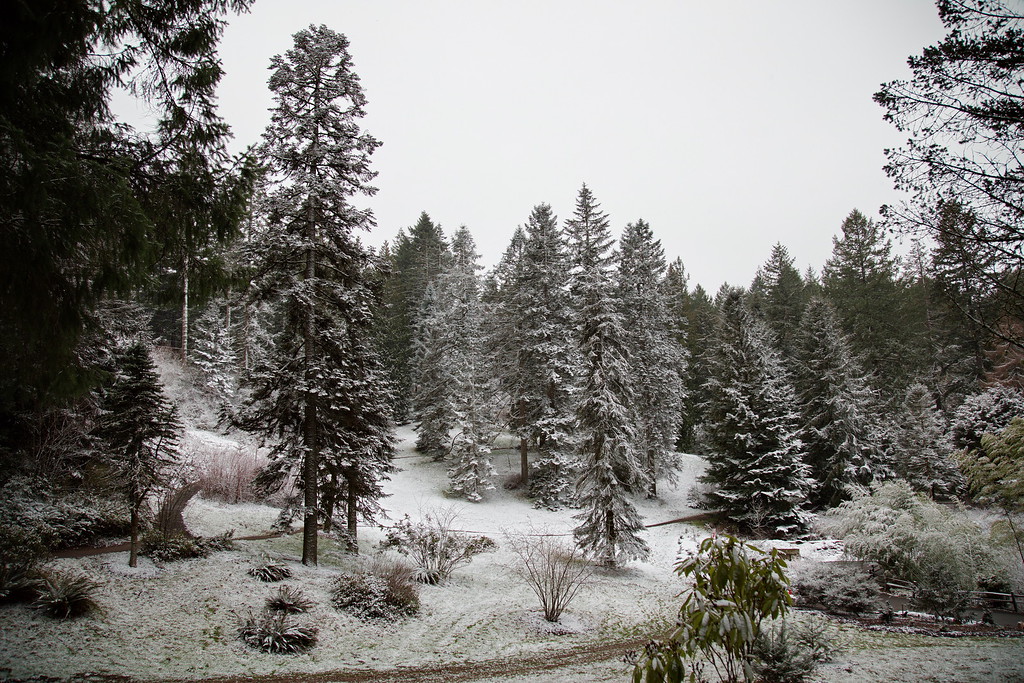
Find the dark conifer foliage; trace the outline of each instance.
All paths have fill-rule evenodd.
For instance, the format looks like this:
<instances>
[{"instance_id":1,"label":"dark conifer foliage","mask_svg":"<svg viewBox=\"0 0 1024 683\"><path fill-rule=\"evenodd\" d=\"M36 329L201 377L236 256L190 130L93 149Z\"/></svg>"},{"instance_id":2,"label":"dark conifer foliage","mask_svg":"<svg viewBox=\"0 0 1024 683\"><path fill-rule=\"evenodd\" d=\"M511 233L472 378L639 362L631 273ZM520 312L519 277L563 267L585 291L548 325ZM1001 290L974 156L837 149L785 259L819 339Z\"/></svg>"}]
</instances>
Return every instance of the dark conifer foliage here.
<instances>
[{"instance_id":1,"label":"dark conifer foliage","mask_svg":"<svg viewBox=\"0 0 1024 683\"><path fill-rule=\"evenodd\" d=\"M799 326L796 341L797 358L795 380L800 404L802 429L800 433L811 478L810 503L819 508L832 507L849 498L851 486L869 484L873 478L873 466L878 458L877 435L872 427L880 404L876 395L868 386L864 372L853 352L848 338L841 330L833 306L821 298L814 298L809 303Z\"/></svg>"},{"instance_id":2,"label":"dark conifer foliage","mask_svg":"<svg viewBox=\"0 0 1024 683\"><path fill-rule=\"evenodd\" d=\"M898 282L898 261L892 254L892 244L881 227L854 209L842 223L842 235L833 238L833 252L823 269L823 285L826 296L835 306L844 330L851 338L854 351L864 358L867 367L878 387L893 392L906 385L909 373L904 358L908 348L910 331L903 321L903 291Z\"/></svg>"},{"instance_id":3,"label":"dark conifer foliage","mask_svg":"<svg viewBox=\"0 0 1024 683\"><path fill-rule=\"evenodd\" d=\"M0 260L0 352L10 363L0 382L0 412L33 410L80 390L89 379L75 348L97 302L114 292L127 292L149 280L164 246L181 241L188 219L200 218L215 237L230 236L244 206L245 183L238 183L224 149L230 131L215 111L215 90L223 71L214 51L225 24L224 14L248 9L249 0L185 0L171 4L149 0L119 2L7 3L0 28L0 160L5 170L0 179L0 229L5 243ZM147 102L159 120L156 133L145 136L116 121L110 107L112 92L123 85ZM172 188L201 189L188 197L187 206L177 205Z\"/></svg>"},{"instance_id":4,"label":"dark conifer foliage","mask_svg":"<svg viewBox=\"0 0 1024 683\"><path fill-rule=\"evenodd\" d=\"M776 338L779 350L786 361L790 362L795 354L795 337L806 301L805 285L802 278L785 246L777 242L773 247L770 257L757 271L750 293L752 306L762 314Z\"/></svg>"},{"instance_id":5,"label":"dark conifer foliage","mask_svg":"<svg viewBox=\"0 0 1024 683\"><path fill-rule=\"evenodd\" d=\"M137 342L118 351L114 357L114 380L101 399L101 412L96 431L107 448L103 459L110 468L112 484L126 496L131 512L131 534L129 566L137 566L141 515L149 495L167 483L168 472L178 459L177 447L181 429L176 410L164 397L155 367L144 344Z\"/></svg>"},{"instance_id":6,"label":"dark conifer foliage","mask_svg":"<svg viewBox=\"0 0 1024 683\"><path fill-rule=\"evenodd\" d=\"M414 393L413 366L416 349L414 338L419 316L424 306L423 299L427 288L450 264L450 249L440 226L434 223L426 212L422 212L417 221L407 232L400 231L391 249L391 258L384 287L384 308L379 325L381 343L393 384L398 390L396 414L399 418L409 418L412 407L410 397Z\"/></svg>"},{"instance_id":7,"label":"dark conifer foliage","mask_svg":"<svg viewBox=\"0 0 1024 683\"><path fill-rule=\"evenodd\" d=\"M276 99L263 150L271 175L264 232L253 237L256 271L252 292L280 309L282 322L265 363L252 371L250 400L240 424L275 440L271 462L262 482L278 483L293 475L303 487L303 563L317 564L317 523L344 491L347 504L347 531L354 550L357 514L373 513L379 493L378 480L387 474L393 443L390 421L391 394L370 340L379 293L372 286L372 256L353 233L373 225L373 215L350 204L353 195L374 193L369 159L380 143L357 127L366 103L344 36L320 25L295 33L293 49L273 59L270 86Z\"/></svg>"},{"instance_id":8,"label":"dark conifer foliage","mask_svg":"<svg viewBox=\"0 0 1024 683\"><path fill-rule=\"evenodd\" d=\"M702 480L710 485L709 502L738 524L761 533L793 534L805 524L802 508L806 502L809 481L802 443L799 438L799 419L795 394L769 330L745 305L743 293L724 287L719 296L720 318L708 353L706 369L709 374L705 387L707 399L708 467Z\"/></svg>"}]
</instances>

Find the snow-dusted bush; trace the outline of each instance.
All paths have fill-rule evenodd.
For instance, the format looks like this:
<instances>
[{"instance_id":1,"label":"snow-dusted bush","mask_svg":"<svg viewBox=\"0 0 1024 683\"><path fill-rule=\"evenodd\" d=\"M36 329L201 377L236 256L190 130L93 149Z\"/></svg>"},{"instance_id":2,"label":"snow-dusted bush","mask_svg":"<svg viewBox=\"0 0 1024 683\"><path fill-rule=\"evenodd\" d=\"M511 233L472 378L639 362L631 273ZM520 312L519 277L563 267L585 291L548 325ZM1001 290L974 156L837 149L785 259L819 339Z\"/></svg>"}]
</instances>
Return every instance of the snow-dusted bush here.
<instances>
[{"instance_id":1,"label":"snow-dusted bush","mask_svg":"<svg viewBox=\"0 0 1024 683\"><path fill-rule=\"evenodd\" d=\"M290 569L285 565L272 562L268 562L248 568L248 574L261 581L266 582L277 582L291 577L292 573Z\"/></svg>"},{"instance_id":2,"label":"snow-dusted bush","mask_svg":"<svg viewBox=\"0 0 1024 683\"><path fill-rule=\"evenodd\" d=\"M803 683L819 664L831 660L836 648L824 620L789 621L781 618L764 628L755 641L753 670L757 675L757 680L766 683Z\"/></svg>"},{"instance_id":3,"label":"snow-dusted bush","mask_svg":"<svg viewBox=\"0 0 1024 683\"><path fill-rule=\"evenodd\" d=\"M795 566L790 574L795 603L801 606L810 607L820 606L828 612L859 613L877 611L884 607L877 581L869 575L862 567L825 562L808 562Z\"/></svg>"},{"instance_id":4,"label":"snow-dusted bush","mask_svg":"<svg viewBox=\"0 0 1024 683\"><path fill-rule=\"evenodd\" d=\"M32 601L38 593L38 579L31 564L26 561L0 562L0 604Z\"/></svg>"},{"instance_id":5,"label":"snow-dusted bush","mask_svg":"<svg viewBox=\"0 0 1024 683\"><path fill-rule=\"evenodd\" d=\"M314 606L314 602L310 599L299 589L289 586L282 586L270 597L266 600L266 610L273 611L289 614L295 614L308 612Z\"/></svg>"},{"instance_id":6,"label":"snow-dusted bush","mask_svg":"<svg viewBox=\"0 0 1024 683\"><path fill-rule=\"evenodd\" d=\"M32 607L53 618L66 619L84 615L96 609L98 605L91 595L99 585L85 576L53 570L47 570L40 573L35 586L36 594Z\"/></svg>"},{"instance_id":7,"label":"snow-dusted bush","mask_svg":"<svg viewBox=\"0 0 1024 683\"><path fill-rule=\"evenodd\" d=\"M80 492L57 492L40 488L24 479L11 480L3 489L0 499L0 558L6 545L13 542L25 551L35 546L37 553L45 549L53 550L88 545L100 538L124 536L129 532L129 511L125 502L112 500L92 492L88 494Z\"/></svg>"},{"instance_id":8,"label":"snow-dusted bush","mask_svg":"<svg viewBox=\"0 0 1024 683\"><path fill-rule=\"evenodd\" d=\"M443 583L457 567L467 564L478 554L495 550L497 546L493 540L485 536L474 536L452 529L457 513L451 508L424 512L423 521L413 523L408 514L389 529L380 549L393 549L410 558L416 569L416 578L421 582L433 585Z\"/></svg>"},{"instance_id":9,"label":"snow-dusted bush","mask_svg":"<svg viewBox=\"0 0 1024 683\"><path fill-rule=\"evenodd\" d=\"M843 540L848 553L860 560L875 562L888 575L916 583L923 607L939 613L960 607L966 592L974 589L980 579L1000 570L996 554L980 528L960 509L944 507L913 491L905 481L889 481L870 495L864 492L830 511L819 520L820 529L826 534Z\"/></svg>"},{"instance_id":10,"label":"snow-dusted bush","mask_svg":"<svg viewBox=\"0 0 1024 683\"><path fill-rule=\"evenodd\" d=\"M235 504L242 502L251 502L259 499L252 486L257 474L266 463L266 459L254 448L250 449L235 448L207 448L201 465L198 484L204 498Z\"/></svg>"},{"instance_id":11,"label":"snow-dusted bush","mask_svg":"<svg viewBox=\"0 0 1024 683\"><path fill-rule=\"evenodd\" d=\"M550 622L558 622L562 613L590 577L591 567L576 544L562 542L549 534L507 534L506 539L507 544L518 559L512 570L527 583L540 600L545 619Z\"/></svg>"},{"instance_id":12,"label":"snow-dusted bush","mask_svg":"<svg viewBox=\"0 0 1024 683\"><path fill-rule=\"evenodd\" d=\"M143 536L140 554L161 562L167 562L206 557L216 551L229 550L233 549L233 531L229 531L222 535L213 537L191 537L180 533L165 534L155 531Z\"/></svg>"},{"instance_id":13,"label":"snow-dusted bush","mask_svg":"<svg viewBox=\"0 0 1024 683\"><path fill-rule=\"evenodd\" d=\"M997 433L1006 427L1014 417L1024 416L1024 395L1019 390L1004 386L994 386L983 392L967 397L954 413L950 421L949 432L953 447L957 449L969 451L979 449L983 435Z\"/></svg>"},{"instance_id":14,"label":"snow-dusted bush","mask_svg":"<svg viewBox=\"0 0 1024 683\"><path fill-rule=\"evenodd\" d=\"M414 581L414 572L406 565L396 562L376 561L369 570L355 574L344 574L337 579L332 594L332 603L339 609L365 620L393 621L418 614L420 606L419 597Z\"/></svg>"},{"instance_id":15,"label":"snow-dusted bush","mask_svg":"<svg viewBox=\"0 0 1024 683\"><path fill-rule=\"evenodd\" d=\"M249 612L246 616L239 618L238 635L247 645L265 652L279 654L299 654L312 648L317 642L318 629L312 625L302 625L294 623L288 615L282 612L274 612L264 610L258 613Z\"/></svg>"}]
</instances>

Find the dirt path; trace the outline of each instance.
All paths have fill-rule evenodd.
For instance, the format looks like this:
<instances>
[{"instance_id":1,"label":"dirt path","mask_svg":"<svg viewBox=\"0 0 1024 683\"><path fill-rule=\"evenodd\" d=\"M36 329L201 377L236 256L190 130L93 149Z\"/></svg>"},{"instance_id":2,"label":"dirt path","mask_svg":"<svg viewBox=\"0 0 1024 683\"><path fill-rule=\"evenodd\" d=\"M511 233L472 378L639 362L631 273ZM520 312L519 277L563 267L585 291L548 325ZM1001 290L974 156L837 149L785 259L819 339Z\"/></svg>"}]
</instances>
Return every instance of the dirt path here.
<instances>
[{"instance_id":1,"label":"dirt path","mask_svg":"<svg viewBox=\"0 0 1024 683\"><path fill-rule=\"evenodd\" d=\"M648 639L630 639L589 645L569 650L551 652L524 657L413 667L399 667L387 670L361 669L347 669L327 672L214 677L201 679L207 683L368 683L450 683L479 681L514 676L537 675L564 668L596 663L620 661L628 651L641 647ZM195 683L194 679L161 679L160 683Z\"/></svg>"}]
</instances>

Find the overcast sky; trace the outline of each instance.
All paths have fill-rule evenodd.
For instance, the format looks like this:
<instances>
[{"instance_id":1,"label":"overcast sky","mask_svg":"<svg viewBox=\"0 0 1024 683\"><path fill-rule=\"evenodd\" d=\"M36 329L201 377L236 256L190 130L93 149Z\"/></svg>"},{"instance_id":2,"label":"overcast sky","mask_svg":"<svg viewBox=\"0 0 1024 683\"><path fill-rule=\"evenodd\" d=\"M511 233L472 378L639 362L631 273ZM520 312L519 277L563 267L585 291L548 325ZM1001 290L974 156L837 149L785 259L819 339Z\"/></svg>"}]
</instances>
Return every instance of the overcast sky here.
<instances>
[{"instance_id":1,"label":"overcast sky","mask_svg":"<svg viewBox=\"0 0 1024 683\"><path fill-rule=\"evenodd\" d=\"M384 143L373 157L378 195L356 202L373 209L379 226L365 240L377 246L426 211L450 234L463 223L475 236L485 265L493 265L536 203L549 202L561 220L570 216L580 184L586 182L611 218L614 234L639 217L649 221L670 259L680 255L692 279L713 293L721 283L748 284L776 241L785 244L801 269L822 267L844 217L855 207L870 216L897 197L883 171L883 149L903 141L870 97L882 82L907 76L906 58L944 35L932 0L623 1L579 0L256 0L251 13L231 19L220 49L226 74L220 90L222 114L234 129L236 150L259 141L272 103L266 84L270 57L290 49L294 32L321 23L348 36L354 63L369 101L363 127Z\"/></svg>"}]
</instances>

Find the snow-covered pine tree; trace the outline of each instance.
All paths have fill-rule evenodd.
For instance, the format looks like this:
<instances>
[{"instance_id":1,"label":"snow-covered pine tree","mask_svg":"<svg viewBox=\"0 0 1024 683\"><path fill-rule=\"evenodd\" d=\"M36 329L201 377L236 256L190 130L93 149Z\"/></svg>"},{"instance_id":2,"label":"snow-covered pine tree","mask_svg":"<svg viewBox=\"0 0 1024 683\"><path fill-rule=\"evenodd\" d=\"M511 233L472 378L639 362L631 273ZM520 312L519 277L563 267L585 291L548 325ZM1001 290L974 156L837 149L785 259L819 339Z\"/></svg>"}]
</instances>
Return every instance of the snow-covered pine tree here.
<instances>
[{"instance_id":1,"label":"snow-covered pine tree","mask_svg":"<svg viewBox=\"0 0 1024 683\"><path fill-rule=\"evenodd\" d=\"M579 192L573 217L566 222L572 273L570 289L576 313L583 378L577 411L577 431L582 471L576 483L576 498L583 511L573 517L581 522L574 530L574 536L582 549L606 566L615 566L630 559L644 559L650 550L640 535L644 528L640 516L626 494L646 486L646 473L637 455L631 409L632 393L625 344L626 333L614 298L612 240L607 216L602 212L591 191L584 185Z\"/></svg>"},{"instance_id":2,"label":"snow-covered pine tree","mask_svg":"<svg viewBox=\"0 0 1024 683\"><path fill-rule=\"evenodd\" d=\"M796 336L806 300L804 283L786 247L777 242L773 247L769 259L758 269L750 295L756 302L755 306L763 316L776 338L779 350L788 364L795 357Z\"/></svg>"},{"instance_id":3,"label":"snow-covered pine tree","mask_svg":"<svg viewBox=\"0 0 1024 683\"><path fill-rule=\"evenodd\" d=\"M445 328L450 302L446 292L438 291L445 286L439 282L431 282L426 287L417 317L413 341L415 349L412 367L412 409L417 435L416 450L432 455L437 460L444 459L450 446L450 434L453 424L453 369L451 363L452 337Z\"/></svg>"},{"instance_id":4,"label":"snow-covered pine tree","mask_svg":"<svg viewBox=\"0 0 1024 683\"><path fill-rule=\"evenodd\" d=\"M657 481L662 478L672 481L679 466L675 446L681 420L684 394L683 377L685 372L684 349L676 340L662 283L666 267L663 248L645 221L639 220L627 225L620 242L617 276L617 294L624 325L633 397L632 407L635 418L636 446L642 461L648 483L647 495L652 498L657 497Z\"/></svg>"},{"instance_id":5,"label":"snow-covered pine tree","mask_svg":"<svg viewBox=\"0 0 1024 683\"><path fill-rule=\"evenodd\" d=\"M905 361L908 332L901 315L902 291L898 285L898 259L892 255L892 244L881 227L854 209L842 223L842 237L833 237L833 252L823 268L822 281L825 295L836 308L844 330L850 337L854 351L865 359L866 367L877 389L888 392L904 385L909 371L913 371Z\"/></svg>"},{"instance_id":6,"label":"snow-covered pine tree","mask_svg":"<svg viewBox=\"0 0 1024 683\"><path fill-rule=\"evenodd\" d=\"M364 113L365 97L349 56L347 38L323 26L312 26L295 34L293 49L272 59L270 85L275 102L261 152L270 177L265 231L252 237L256 267L252 293L278 307L281 322L266 362L250 372L251 392L240 425L275 440L264 482L294 476L303 488L303 564L317 564L317 524L323 512L320 484L327 462L350 465L372 454L375 463L388 460L392 439L384 427L373 441L364 441L368 427L361 421L373 413L388 422L390 393L374 368L379 360L367 343L378 293L370 288L371 255L352 232L373 226L373 213L353 207L350 197L373 194L370 156L381 143L357 127ZM383 466L365 469L366 476L385 476ZM351 490L371 493L373 487L357 486Z\"/></svg>"},{"instance_id":7,"label":"snow-covered pine tree","mask_svg":"<svg viewBox=\"0 0 1024 683\"><path fill-rule=\"evenodd\" d=\"M417 330L418 316L423 307L422 299L427 288L450 264L450 251L441 226L435 223L426 212L421 212L417 222L406 231L401 229L389 251L390 261L383 294L385 305L378 327L382 347L385 351L387 365L397 391L396 414L405 421L412 410L411 400L416 347L414 339Z\"/></svg>"},{"instance_id":8,"label":"snow-covered pine tree","mask_svg":"<svg viewBox=\"0 0 1024 683\"><path fill-rule=\"evenodd\" d=\"M892 460L895 474L908 482L915 491L923 493L934 499L951 495L962 480L952 454L953 450L946 433L944 422L935 407L931 391L919 381L908 388L897 425L898 431Z\"/></svg>"},{"instance_id":9,"label":"snow-covered pine tree","mask_svg":"<svg viewBox=\"0 0 1024 683\"><path fill-rule=\"evenodd\" d=\"M223 404L228 404L234 399L238 385L238 359L235 350L235 340L229 318L224 312L231 306L226 298L218 297L210 302L195 322L195 329L193 335L193 349L190 360L202 373L206 386L216 399Z\"/></svg>"},{"instance_id":10,"label":"snow-covered pine tree","mask_svg":"<svg viewBox=\"0 0 1024 683\"><path fill-rule=\"evenodd\" d=\"M509 405L506 412L508 428L519 439L520 481L524 485L530 480L528 410L523 398L526 393L527 379L523 371L522 357L523 313L518 295L518 285L527 238L523 226L517 226L512 238L495 269L485 277L481 299L484 307L483 328L485 344L501 401Z\"/></svg>"},{"instance_id":11,"label":"snow-covered pine tree","mask_svg":"<svg viewBox=\"0 0 1024 683\"><path fill-rule=\"evenodd\" d=\"M565 241L550 205L541 204L534 207L527 222L523 250L514 277L506 289L506 317L515 318L515 338L506 337L505 350L511 376L517 380L507 384L515 392L510 401L520 442L521 460L525 457L527 443L537 448L538 458L528 476L531 494L539 507L558 508L571 497L577 462L574 437L575 407L576 340L572 334L569 294L569 268Z\"/></svg>"},{"instance_id":12,"label":"snow-covered pine tree","mask_svg":"<svg viewBox=\"0 0 1024 683\"><path fill-rule=\"evenodd\" d=\"M757 531L789 535L804 527L802 507L806 501L809 482L807 468L803 461L803 446L798 436L799 420L794 391L767 326L746 308L742 291L724 287L718 298L720 310L719 319L706 362L709 375L705 385L707 399L708 467L701 480L712 487L708 494L709 503L721 510L734 522Z\"/></svg>"},{"instance_id":13,"label":"snow-covered pine tree","mask_svg":"<svg viewBox=\"0 0 1024 683\"><path fill-rule=\"evenodd\" d=\"M813 481L809 495L811 505L822 508L832 507L849 498L849 488L857 484L866 485L873 479L872 466L878 455L872 417L877 402L875 394L867 385L862 368L854 355L848 337L841 331L833 306L821 297L809 300L795 337L796 365L795 381L801 408L801 439L804 443L805 457Z\"/></svg>"},{"instance_id":14,"label":"snow-covered pine tree","mask_svg":"<svg viewBox=\"0 0 1024 683\"><path fill-rule=\"evenodd\" d=\"M453 427L456 433L452 446L452 466L449 471L450 488L473 502L481 500L483 492L493 488L494 471L490 459L491 445L496 434L493 397L494 391L485 357L480 294L479 266L475 243L469 231L463 226L454 234L452 242L452 266L438 279L439 289L444 292L446 303L441 324L449 353L447 360L452 378Z\"/></svg>"},{"instance_id":15,"label":"snow-covered pine tree","mask_svg":"<svg viewBox=\"0 0 1024 683\"><path fill-rule=\"evenodd\" d=\"M115 373L113 382L101 398L101 412L95 432L109 447L105 460L109 467L115 486L125 493L131 512L131 530L129 566L137 566L141 512L149 495L165 483L169 468L174 465L178 457L177 447L181 429L176 410L164 396L155 367L144 344L137 342L114 352Z\"/></svg>"}]
</instances>

